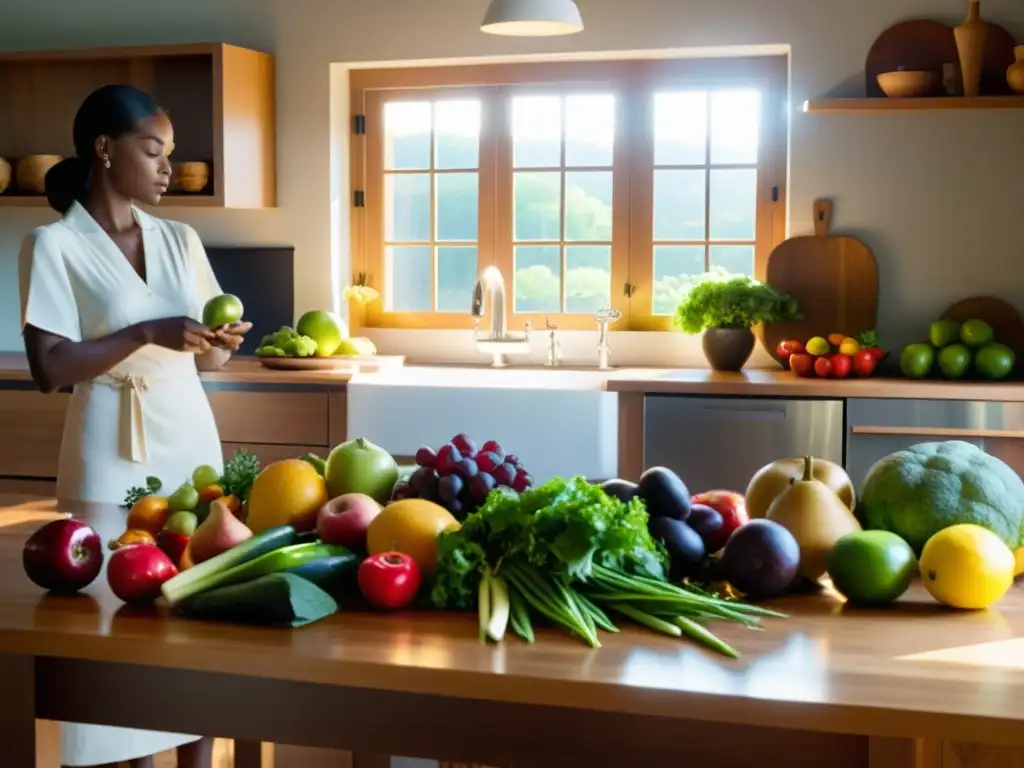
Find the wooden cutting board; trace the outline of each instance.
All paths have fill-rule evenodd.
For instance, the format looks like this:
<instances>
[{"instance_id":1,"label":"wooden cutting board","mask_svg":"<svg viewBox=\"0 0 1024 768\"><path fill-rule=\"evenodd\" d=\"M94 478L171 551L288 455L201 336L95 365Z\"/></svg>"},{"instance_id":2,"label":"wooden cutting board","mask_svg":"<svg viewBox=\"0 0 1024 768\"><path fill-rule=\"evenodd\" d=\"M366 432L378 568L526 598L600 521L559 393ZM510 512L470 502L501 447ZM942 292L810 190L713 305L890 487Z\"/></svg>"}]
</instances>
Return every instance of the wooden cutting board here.
<instances>
[{"instance_id":1,"label":"wooden cutting board","mask_svg":"<svg viewBox=\"0 0 1024 768\"><path fill-rule=\"evenodd\" d=\"M815 234L790 238L775 248L769 257L766 272L766 283L795 297L803 313L803 319L764 325L761 336L765 349L774 357L777 344L782 340L795 339L805 342L812 337L840 333L853 336L874 328L876 323L878 282L877 265L872 252L860 241L851 237L830 235L833 206L831 201L819 200L814 203Z\"/></svg>"},{"instance_id":2,"label":"wooden cutting board","mask_svg":"<svg viewBox=\"0 0 1024 768\"><path fill-rule=\"evenodd\" d=\"M972 319L982 320L992 326L996 342L1002 342L1013 349L1019 361L1024 361L1024 321L1016 308L999 298L984 296L966 298L954 304L944 311L941 318L962 323Z\"/></svg>"}]
</instances>

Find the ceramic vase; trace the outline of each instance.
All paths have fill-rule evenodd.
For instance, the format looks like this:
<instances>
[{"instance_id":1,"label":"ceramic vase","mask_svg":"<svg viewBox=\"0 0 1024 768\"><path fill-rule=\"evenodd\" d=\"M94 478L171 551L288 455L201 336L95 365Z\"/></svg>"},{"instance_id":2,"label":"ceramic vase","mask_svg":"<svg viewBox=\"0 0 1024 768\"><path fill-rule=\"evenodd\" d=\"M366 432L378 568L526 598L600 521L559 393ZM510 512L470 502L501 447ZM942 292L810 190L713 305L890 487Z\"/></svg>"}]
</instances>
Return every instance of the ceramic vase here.
<instances>
[{"instance_id":1,"label":"ceramic vase","mask_svg":"<svg viewBox=\"0 0 1024 768\"><path fill-rule=\"evenodd\" d=\"M955 38L959 56L965 96L970 98L979 96L988 24L980 18L980 0L970 0L966 20L954 30Z\"/></svg>"},{"instance_id":2,"label":"ceramic vase","mask_svg":"<svg viewBox=\"0 0 1024 768\"><path fill-rule=\"evenodd\" d=\"M711 328L704 332L702 340L702 348L709 364L712 369L718 371L736 372L741 370L751 355L755 344L755 337L750 329L737 328Z\"/></svg>"},{"instance_id":3,"label":"ceramic vase","mask_svg":"<svg viewBox=\"0 0 1024 768\"><path fill-rule=\"evenodd\" d=\"M1007 72L1007 81L1012 91L1018 94L1024 94L1024 45L1018 45L1015 49L1016 62L1010 66Z\"/></svg>"}]
</instances>

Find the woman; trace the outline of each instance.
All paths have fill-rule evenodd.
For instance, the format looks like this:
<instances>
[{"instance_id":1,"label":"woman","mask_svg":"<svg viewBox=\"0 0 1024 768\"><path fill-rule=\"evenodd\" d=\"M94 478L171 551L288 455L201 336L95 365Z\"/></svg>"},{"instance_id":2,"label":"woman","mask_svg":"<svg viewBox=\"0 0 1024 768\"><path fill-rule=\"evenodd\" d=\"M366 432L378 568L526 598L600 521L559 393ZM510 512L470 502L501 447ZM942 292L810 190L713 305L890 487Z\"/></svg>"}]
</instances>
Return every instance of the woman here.
<instances>
[{"instance_id":1,"label":"woman","mask_svg":"<svg viewBox=\"0 0 1024 768\"><path fill-rule=\"evenodd\" d=\"M57 481L58 499L120 504L125 490L154 475L172 488L188 479L198 464L223 465L219 435L196 370L216 370L240 347L248 322L212 329L199 322L206 301L221 292L197 233L185 224L158 219L134 207L134 202L157 205L169 184L173 130L170 120L150 96L129 86L103 86L86 98L75 117L73 134L76 156L59 162L45 177L49 204L64 217L56 223L36 229L25 241L19 261L23 338L33 378L43 392L74 386L63 435ZM203 768L212 762L212 740L195 736L66 723L62 728L62 762L67 766L93 766L128 761L133 768L153 766L153 754L177 747L180 768Z\"/></svg>"}]
</instances>

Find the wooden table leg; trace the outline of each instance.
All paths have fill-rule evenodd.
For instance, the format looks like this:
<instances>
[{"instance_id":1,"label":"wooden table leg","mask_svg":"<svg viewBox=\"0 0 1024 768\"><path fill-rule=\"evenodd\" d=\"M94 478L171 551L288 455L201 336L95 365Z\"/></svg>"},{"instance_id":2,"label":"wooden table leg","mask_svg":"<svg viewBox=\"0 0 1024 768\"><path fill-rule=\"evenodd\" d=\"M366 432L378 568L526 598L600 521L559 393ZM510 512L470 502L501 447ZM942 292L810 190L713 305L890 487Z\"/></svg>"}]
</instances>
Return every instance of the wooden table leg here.
<instances>
[{"instance_id":1,"label":"wooden table leg","mask_svg":"<svg viewBox=\"0 0 1024 768\"><path fill-rule=\"evenodd\" d=\"M275 751L274 744L266 742L247 741L235 740L234 745L234 768L275 768Z\"/></svg>"},{"instance_id":2,"label":"wooden table leg","mask_svg":"<svg viewBox=\"0 0 1024 768\"><path fill-rule=\"evenodd\" d=\"M59 729L56 748L58 762L51 762L55 753L50 749L37 750L37 740L35 714L35 680L34 659L30 656L0 654L0 680L4 680L4 695L0 700L0 743L3 749L3 765L12 768L59 768ZM46 742L55 729L42 722L40 746L47 747ZM44 760L37 763L37 756Z\"/></svg>"}]
</instances>

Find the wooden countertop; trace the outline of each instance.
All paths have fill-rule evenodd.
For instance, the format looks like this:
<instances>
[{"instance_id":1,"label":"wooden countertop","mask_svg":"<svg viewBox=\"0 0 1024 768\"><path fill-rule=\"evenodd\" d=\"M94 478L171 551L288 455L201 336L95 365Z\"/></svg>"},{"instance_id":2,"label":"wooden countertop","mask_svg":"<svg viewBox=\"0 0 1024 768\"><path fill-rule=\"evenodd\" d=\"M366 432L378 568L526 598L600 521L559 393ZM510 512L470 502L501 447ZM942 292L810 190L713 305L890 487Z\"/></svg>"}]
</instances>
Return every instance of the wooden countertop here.
<instances>
[{"instance_id":1,"label":"wooden countertop","mask_svg":"<svg viewBox=\"0 0 1024 768\"><path fill-rule=\"evenodd\" d=\"M769 620L763 633L722 626L719 633L743 653L741 660L725 660L689 643L637 629L602 637L604 647L595 651L555 630L541 630L534 646L512 639L500 646L479 644L473 616L435 613L370 614L349 612L298 630L258 629L173 618L155 608L130 609L118 604L102 578L74 598L45 595L24 577L19 557L24 540L37 526L58 514L55 501L0 496L0 652L115 662L409 693L846 733L1020 743L1024 684L1024 595L1018 587L995 609L984 612L952 612L940 608L917 588L890 611L848 611L833 593L780 600L774 605L791 613L789 620ZM97 528L103 538L117 534L125 516L115 506L59 505Z\"/></svg>"}]
</instances>

